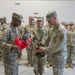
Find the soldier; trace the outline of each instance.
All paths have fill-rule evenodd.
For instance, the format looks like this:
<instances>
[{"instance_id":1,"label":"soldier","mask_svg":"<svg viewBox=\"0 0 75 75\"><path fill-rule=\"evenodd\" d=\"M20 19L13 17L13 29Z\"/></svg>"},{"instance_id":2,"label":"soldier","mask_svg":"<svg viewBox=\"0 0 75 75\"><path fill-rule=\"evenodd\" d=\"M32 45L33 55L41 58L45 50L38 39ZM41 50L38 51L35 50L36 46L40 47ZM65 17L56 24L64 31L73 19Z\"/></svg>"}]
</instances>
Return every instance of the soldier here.
<instances>
[{"instance_id":1,"label":"soldier","mask_svg":"<svg viewBox=\"0 0 75 75\"><path fill-rule=\"evenodd\" d=\"M66 23L65 21L64 26L67 30L69 29L68 26L69 26L67 22Z\"/></svg>"},{"instance_id":2,"label":"soldier","mask_svg":"<svg viewBox=\"0 0 75 75\"><path fill-rule=\"evenodd\" d=\"M1 23L2 21L1 25L6 28L6 27L10 24L5 21L7 21L6 17L2 17L1 20L2 18Z\"/></svg>"},{"instance_id":3,"label":"soldier","mask_svg":"<svg viewBox=\"0 0 75 75\"><path fill-rule=\"evenodd\" d=\"M23 19L22 15L21 15L14 13L12 15L12 20L9 26L7 27L6 32L3 38L2 39L3 50L2 48L3 52L3 60L5 72L5 75L18 75L18 57L19 51L19 47L14 44L14 40L19 34L17 27L20 25L21 25L22 19Z\"/></svg>"},{"instance_id":4,"label":"soldier","mask_svg":"<svg viewBox=\"0 0 75 75\"><path fill-rule=\"evenodd\" d=\"M73 64L72 66L74 53L75 43L75 36L74 23L72 22L70 22L69 25L68 35L67 46L68 57L67 58L66 68L71 67L69 68L73 68Z\"/></svg>"},{"instance_id":5,"label":"soldier","mask_svg":"<svg viewBox=\"0 0 75 75\"><path fill-rule=\"evenodd\" d=\"M5 31L5 28L1 23L0 28L0 38L1 40L4 35ZM1 48L2 45L0 43L0 60L2 60L2 46ZM0 22L2 22L2 18L1 17Z\"/></svg>"},{"instance_id":6,"label":"soldier","mask_svg":"<svg viewBox=\"0 0 75 75\"><path fill-rule=\"evenodd\" d=\"M44 28L44 29L46 32L46 38L47 44L46 44L48 47L50 39L50 36L47 35L51 32L51 31L53 27L48 23L47 24ZM47 67L48 67L52 66L52 62L50 61L52 61L52 57L50 53L48 51L47 56ZM50 57L50 58L49 59L49 57Z\"/></svg>"},{"instance_id":7,"label":"soldier","mask_svg":"<svg viewBox=\"0 0 75 75\"><path fill-rule=\"evenodd\" d=\"M33 16L31 16L30 19L30 24L26 25L25 28L24 35L26 33L35 31L36 29L35 21ZM28 67L33 66L33 45L29 46L26 50L27 50L28 64Z\"/></svg>"},{"instance_id":8,"label":"soldier","mask_svg":"<svg viewBox=\"0 0 75 75\"><path fill-rule=\"evenodd\" d=\"M39 52L47 51L51 53L52 53L52 63L53 71L53 75L63 75L64 69L66 63L67 53L66 43L67 37L67 32L64 26L59 24L58 17L56 11L51 11L53 12L49 12L46 17L48 19L46 19L49 23L50 24L54 26L51 32L51 36L49 46L44 48L45 47L40 47L38 51Z\"/></svg>"},{"instance_id":9,"label":"soldier","mask_svg":"<svg viewBox=\"0 0 75 75\"><path fill-rule=\"evenodd\" d=\"M3 19L1 17L0 19L0 25L4 24L3 23Z\"/></svg>"},{"instance_id":10,"label":"soldier","mask_svg":"<svg viewBox=\"0 0 75 75\"><path fill-rule=\"evenodd\" d=\"M43 41L45 38L45 33L43 29L42 28L42 18L40 17L37 18L38 25L37 26L36 35L34 37L35 41L34 39L34 45L35 43L34 48L35 46L34 53L34 71L35 75L43 75L45 64L46 63L45 56L45 52L37 52L37 50L38 50L40 46L45 46L43 45Z\"/></svg>"}]
</instances>

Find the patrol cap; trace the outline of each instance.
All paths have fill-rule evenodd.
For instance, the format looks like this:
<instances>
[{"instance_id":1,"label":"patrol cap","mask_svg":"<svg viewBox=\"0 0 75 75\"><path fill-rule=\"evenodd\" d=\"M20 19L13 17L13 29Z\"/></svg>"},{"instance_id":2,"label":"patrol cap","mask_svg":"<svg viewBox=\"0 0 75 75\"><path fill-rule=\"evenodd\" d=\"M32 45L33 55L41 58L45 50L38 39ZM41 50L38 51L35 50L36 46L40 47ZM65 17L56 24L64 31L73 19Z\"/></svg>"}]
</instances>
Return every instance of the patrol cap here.
<instances>
[{"instance_id":1,"label":"patrol cap","mask_svg":"<svg viewBox=\"0 0 75 75\"><path fill-rule=\"evenodd\" d=\"M12 16L12 18L15 18L22 22L23 18L23 16L19 14L15 13L13 13Z\"/></svg>"},{"instance_id":2,"label":"patrol cap","mask_svg":"<svg viewBox=\"0 0 75 75\"><path fill-rule=\"evenodd\" d=\"M42 21L42 17L37 17L37 21Z\"/></svg>"},{"instance_id":3,"label":"patrol cap","mask_svg":"<svg viewBox=\"0 0 75 75\"><path fill-rule=\"evenodd\" d=\"M68 23L66 22L64 22L64 26L68 26Z\"/></svg>"},{"instance_id":4,"label":"patrol cap","mask_svg":"<svg viewBox=\"0 0 75 75\"><path fill-rule=\"evenodd\" d=\"M74 25L74 23L73 22L69 22L69 25Z\"/></svg>"},{"instance_id":5,"label":"patrol cap","mask_svg":"<svg viewBox=\"0 0 75 75\"><path fill-rule=\"evenodd\" d=\"M62 22L62 25L65 25L65 22Z\"/></svg>"},{"instance_id":6,"label":"patrol cap","mask_svg":"<svg viewBox=\"0 0 75 75\"><path fill-rule=\"evenodd\" d=\"M31 18L29 19L34 20L34 17L32 16L29 17Z\"/></svg>"},{"instance_id":7,"label":"patrol cap","mask_svg":"<svg viewBox=\"0 0 75 75\"><path fill-rule=\"evenodd\" d=\"M3 17L3 19L6 19L6 17Z\"/></svg>"},{"instance_id":8,"label":"patrol cap","mask_svg":"<svg viewBox=\"0 0 75 75\"><path fill-rule=\"evenodd\" d=\"M50 10L46 16L46 21L50 21L52 17L53 17L57 15L56 11L52 11L52 13Z\"/></svg>"}]
</instances>

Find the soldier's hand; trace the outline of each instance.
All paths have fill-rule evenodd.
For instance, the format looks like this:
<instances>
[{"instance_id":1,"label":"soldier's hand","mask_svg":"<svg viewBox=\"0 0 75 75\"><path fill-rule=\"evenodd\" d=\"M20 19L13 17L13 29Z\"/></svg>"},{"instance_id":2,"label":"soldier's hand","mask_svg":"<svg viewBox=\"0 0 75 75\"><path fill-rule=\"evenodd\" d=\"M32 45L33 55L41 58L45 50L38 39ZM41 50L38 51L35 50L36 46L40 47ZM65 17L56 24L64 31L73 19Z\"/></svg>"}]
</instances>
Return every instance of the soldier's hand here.
<instances>
[{"instance_id":1,"label":"soldier's hand","mask_svg":"<svg viewBox=\"0 0 75 75\"><path fill-rule=\"evenodd\" d=\"M39 49L37 49L37 52L44 52L45 50L45 48L43 47L39 47Z\"/></svg>"},{"instance_id":2,"label":"soldier's hand","mask_svg":"<svg viewBox=\"0 0 75 75\"><path fill-rule=\"evenodd\" d=\"M20 50L20 47L16 45L14 45L11 47L15 50Z\"/></svg>"}]
</instances>

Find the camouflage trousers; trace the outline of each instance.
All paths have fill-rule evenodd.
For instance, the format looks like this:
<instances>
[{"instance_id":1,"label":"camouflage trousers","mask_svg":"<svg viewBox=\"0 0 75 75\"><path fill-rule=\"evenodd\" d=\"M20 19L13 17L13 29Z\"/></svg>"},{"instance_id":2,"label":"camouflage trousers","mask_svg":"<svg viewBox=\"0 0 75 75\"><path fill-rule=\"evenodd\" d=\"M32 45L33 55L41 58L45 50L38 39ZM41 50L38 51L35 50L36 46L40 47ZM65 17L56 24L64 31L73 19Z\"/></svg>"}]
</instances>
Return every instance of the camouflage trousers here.
<instances>
[{"instance_id":1,"label":"camouflage trousers","mask_svg":"<svg viewBox=\"0 0 75 75\"><path fill-rule=\"evenodd\" d=\"M2 58L2 52L0 48L0 61Z\"/></svg>"},{"instance_id":2,"label":"camouflage trousers","mask_svg":"<svg viewBox=\"0 0 75 75\"><path fill-rule=\"evenodd\" d=\"M16 52L12 51L13 52L10 52L6 54L3 55L3 59L4 67L5 75L18 75L18 56Z\"/></svg>"},{"instance_id":3,"label":"camouflage trousers","mask_svg":"<svg viewBox=\"0 0 75 75\"><path fill-rule=\"evenodd\" d=\"M35 54L34 57L34 71L35 75L39 75L38 74L42 75L44 72L46 64L46 57L45 56L43 57L37 57Z\"/></svg>"},{"instance_id":4,"label":"camouflage trousers","mask_svg":"<svg viewBox=\"0 0 75 75\"><path fill-rule=\"evenodd\" d=\"M72 64L73 60L74 53L74 49L75 47L73 46L67 46L67 55L68 53L67 59L67 63Z\"/></svg>"},{"instance_id":5,"label":"camouflage trousers","mask_svg":"<svg viewBox=\"0 0 75 75\"><path fill-rule=\"evenodd\" d=\"M53 71L53 75L63 75L64 70L66 63L67 56L67 52L65 51L60 51L62 52L52 54L52 63Z\"/></svg>"},{"instance_id":6,"label":"camouflage trousers","mask_svg":"<svg viewBox=\"0 0 75 75\"><path fill-rule=\"evenodd\" d=\"M52 63L52 57L51 53L47 53L47 63L53 64Z\"/></svg>"},{"instance_id":7,"label":"camouflage trousers","mask_svg":"<svg viewBox=\"0 0 75 75\"><path fill-rule=\"evenodd\" d=\"M33 49L27 49L26 48L27 52L28 64L33 64Z\"/></svg>"}]
</instances>

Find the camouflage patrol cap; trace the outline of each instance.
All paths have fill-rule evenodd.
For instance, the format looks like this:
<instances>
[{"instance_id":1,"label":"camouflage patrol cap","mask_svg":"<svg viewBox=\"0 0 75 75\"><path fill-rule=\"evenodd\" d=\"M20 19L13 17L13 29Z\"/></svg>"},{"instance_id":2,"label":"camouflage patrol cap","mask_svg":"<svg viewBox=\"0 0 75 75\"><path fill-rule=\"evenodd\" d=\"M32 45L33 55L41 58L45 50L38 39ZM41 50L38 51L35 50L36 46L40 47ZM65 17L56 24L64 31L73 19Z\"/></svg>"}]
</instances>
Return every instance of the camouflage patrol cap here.
<instances>
[{"instance_id":1,"label":"camouflage patrol cap","mask_svg":"<svg viewBox=\"0 0 75 75\"><path fill-rule=\"evenodd\" d=\"M73 22L69 22L69 25L74 25L74 23Z\"/></svg>"},{"instance_id":2,"label":"camouflage patrol cap","mask_svg":"<svg viewBox=\"0 0 75 75\"><path fill-rule=\"evenodd\" d=\"M6 19L6 17L3 17L3 19Z\"/></svg>"},{"instance_id":3,"label":"camouflage patrol cap","mask_svg":"<svg viewBox=\"0 0 75 75\"><path fill-rule=\"evenodd\" d=\"M52 11L52 13L50 10L46 16L46 21L50 21L52 17L53 17L57 15L56 11Z\"/></svg>"},{"instance_id":4,"label":"camouflage patrol cap","mask_svg":"<svg viewBox=\"0 0 75 75\"><path fill-rule=\"evenodd\" d=\"M64 22L64 26L68 26L69 24L66 22Z\"/></svg>"},{"instance_id":5,"label":"camouflage patrol cap","mask_svg":"<svg viewBox=\"0 0 75 75\"><path fill-rule=\"evenodd\" d=\"M37 21L42 21L42 17L37 17Z\"/></svg>"},{"instance_id":6,"label":"camouflage patrol cap","mask_svg":"<svg viewBox=\"0 0 75 75\"><path fill-rule=\"evenodd\" d=\"M62 22L62 25L65 25L65 22Z\"/></svg>"},{"instance_id":7,"label":"camouflage patrol cap","mask_svg":"<svg viewBox=\"0 0 75 75\"><path fill-rule=\"evenodd\" d=\"M15 18L22 22L23 18L23 16L19 14L15 13L13 13L12 16L12 18Z\"/></svg>"},{"instance_id":8,"label":"camouflage patrol cap","mask_svg":"<svg viewBox=\"0 0 75 75\"><path fill-rule=\"evenodd\" d=\"M30 16L30 19L33 20L35 18L32 16Z\"/></svg>"}]
</instances>

